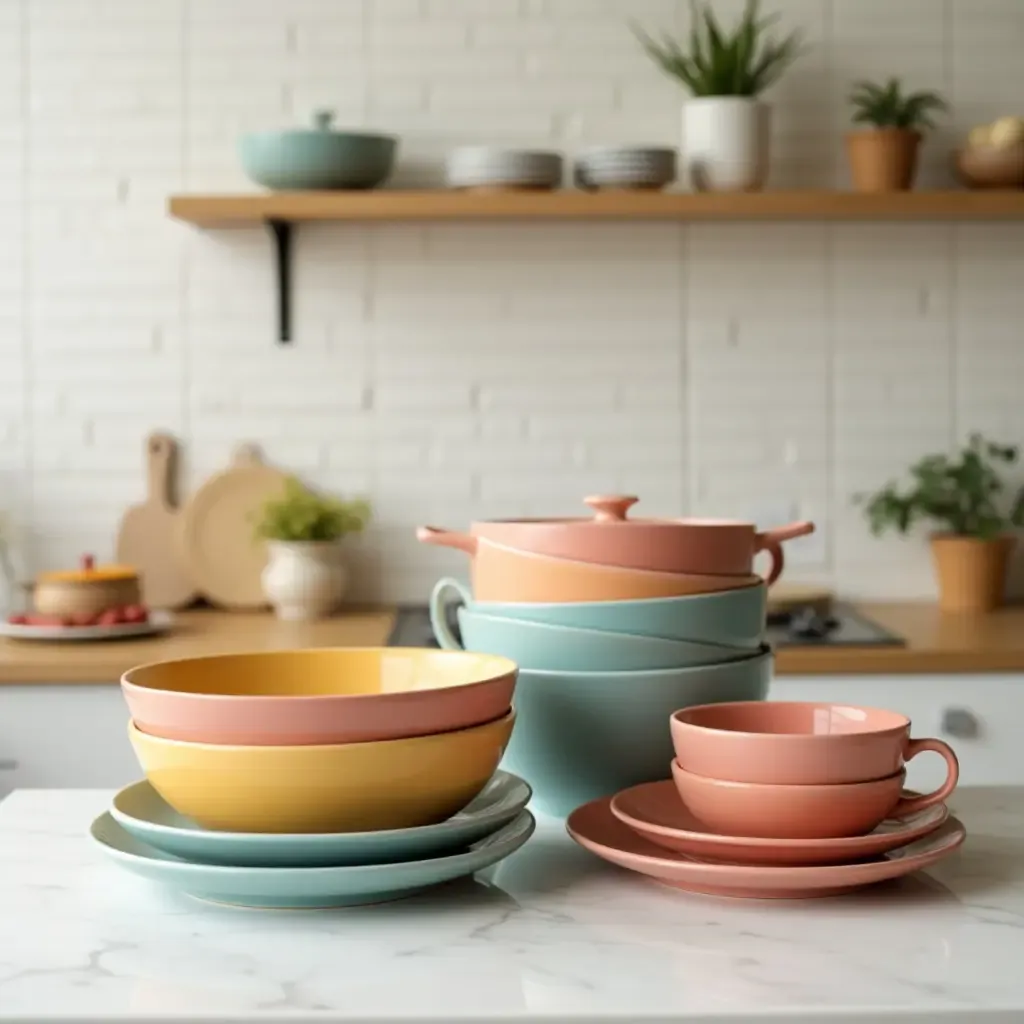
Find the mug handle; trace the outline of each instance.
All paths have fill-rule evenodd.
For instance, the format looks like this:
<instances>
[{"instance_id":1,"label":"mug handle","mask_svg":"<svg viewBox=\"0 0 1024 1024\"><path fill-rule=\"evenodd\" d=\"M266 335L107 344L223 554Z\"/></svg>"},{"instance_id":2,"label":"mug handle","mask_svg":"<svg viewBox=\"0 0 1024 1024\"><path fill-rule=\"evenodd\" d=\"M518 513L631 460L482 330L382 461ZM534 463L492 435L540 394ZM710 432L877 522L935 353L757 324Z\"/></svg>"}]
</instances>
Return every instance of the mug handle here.
<instances>
[{"instance_id":1,"label":"mug handle","mask_svg":"<svg viewBox=\"0 0 1024 1024\"><path fill-rule=\"evenodd\" d=\"M940 788L929 794L911 798L902 798L888 817L901 817L909 815L942 802L951 794L958 784L959 774L959 763L954 751L947 743L938 739L926 738L918 740L910 739L903 758L908 761L923 751L933 751L939 753L946 761L948 770L946 780Z\"/></svg>"},{"instance_id":2,"label":"mug handle","mask_svg":"<svg viewBox=\"0 0 1024 1024\"><path fill-rule=\"evenodd\" d=\"M467 588L459 581L451 577L442 579L433 587L429 605L430 619L434 635L443 650L460 650L464 649L456 640L450 629L446 612L450 602L446 598L447 591L454 591L463 606L471 604L471 595Z\"/></svg>"},{"instance_id":3,"label":"mug handle","mask_svg":"<svg viewBox=\"0 0 1024 1024\"><path fill-rule=\"evenodd\" d=\"M780 577L785 565L783 549L780 543L772 541L768 541L763 544L761 550L767 553L771 559L771 567L769 572L765 579L766 586L770 586Z\"/></svg>"}]
</instances>

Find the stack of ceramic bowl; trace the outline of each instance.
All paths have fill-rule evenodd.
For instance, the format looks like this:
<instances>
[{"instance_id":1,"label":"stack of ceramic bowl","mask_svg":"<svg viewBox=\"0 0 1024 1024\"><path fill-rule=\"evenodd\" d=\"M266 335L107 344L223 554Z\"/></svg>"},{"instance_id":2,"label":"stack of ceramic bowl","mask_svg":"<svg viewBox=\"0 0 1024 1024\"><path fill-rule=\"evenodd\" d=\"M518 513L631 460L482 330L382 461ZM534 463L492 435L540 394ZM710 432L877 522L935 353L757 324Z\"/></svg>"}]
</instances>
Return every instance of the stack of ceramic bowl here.
<instances>
[{"instance_id":1,"label":"stack of ceramic bowl","mask_svg":"<svg viewBox=\"0 0 1024 1024\"><path fill-rule=\"evenodd\" d=\"M595 514L592 519L479 521L467 535L424 526L417 534L422 541L459 548L471 556L471 589L446 579L435 588L430 612L440 646L504 655L520 666L516 695L518 724L503 765L525 777L534 790L538 808L562 816L581 804L633 784L663 778L672 753L665 722L676 708L712 702L764 699L771 676L771 652L763 643L767 583L752 568L756 553L766 550L773 560L768 583L783 570L782 540L811 532L812 524L800 523L762 534L752 524L730 521L629 519L626 514L636 498L613 496L586 499ZM447 595L458 596L458 638L450 628Z\"/></svg>"},{"instance_id":2,"label":"stack of ceramic bowl","mask_svg":"<svg viewBox=\"0 0 1024 1024\"><path fill-rule=\"evenodd\" d=\"M483 869L518 849L531 835L535 822L524 808L531 794L525 782L497 769L513 728L516 666L502 657L405 649L325 649L226 655L153 664L128 671L121 683L132 717L128 734L147 779L117 794L112 809L94 822L92 834L107 853L128 869L209 901L255 907L307 908L383 902Z\"/></svg>"},{"instance_id":3,"label":"stack of ceramic bowl","mask_svg":"<svg viewBox=\"0 0 1024 1024\"><path fill-rule=\"evenodd\" d=\"M614 146L590 148L576 159L574 175L577 186L582 188L609 189L659 190L664 188L676 179L677 169L677 155L674 149L655 147Z\"/></svg>"},{"instance_id":4,"label":"stack of ceramic bowl","mask_svg":"<svg viewBox=\"0 0 1024 1024\"><path fill-rule=\"evenodd\" d=\"M909 719L881 709L810 703L741 702L687 708L671 716L670 733L676 756L671 765L672 779L637 786L581 807L569 817L568 830L577 842L606 860L685 890L707 894L775 898L829 895L908 874L937 862L961 846L966 832L943 803L956 787L959 771L955 752L939 739L911 739ZM927 749L942 754L948 765L944 784L925 796L905 790L906 761Z\"/></svg>"},{"instance_id":5,"label":"stack of ceramic bowl","mask_svg":"<svg viewBox=\"0 0 1024 1024\"><path fill-rule=\"evenodd\" d=\"M557 152L504 149L485 146L472 146L458 148L450 154L446 162L446 177L449 187L459 189L551 190L560 187L563 171L563 157Z\"/></svg>"}]
</instances>

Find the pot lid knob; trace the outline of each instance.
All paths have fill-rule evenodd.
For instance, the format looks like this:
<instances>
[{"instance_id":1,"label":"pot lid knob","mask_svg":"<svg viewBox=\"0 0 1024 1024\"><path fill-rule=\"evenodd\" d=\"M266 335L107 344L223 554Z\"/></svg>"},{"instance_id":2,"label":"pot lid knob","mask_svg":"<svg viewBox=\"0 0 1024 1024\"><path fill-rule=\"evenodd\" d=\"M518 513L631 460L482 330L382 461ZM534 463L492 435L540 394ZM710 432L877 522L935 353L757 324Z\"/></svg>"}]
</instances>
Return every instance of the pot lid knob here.
<instances>
[{"instance_id":1,"label":"pot lid knob","mask_svg":"<svg viewBox=\"0 0 1024 1024\"><path fill-rule=\"evenodd\" d=\"M610 522L625 522L628 510L640 500L635 496L615 495L608 495L604 496L591 496L584 499L585 504L595 511L595 522L605 523Z\"/></svg>"},{"instance_id":2,"label":"pot lid knob","mask_svg":"<svg viewBox=\"0 0 1024 1024\"><path fill-rule=\"evenodd\" d=\"M80 562L80 570L84 573L91 573L95 568L95 560L94 556L90 554L86 554L81 557Z\"/></svg>"},{"instance_id":3,"label":"pot lid knob","mask_svg":"<svg viewBox=\"0 0 1024 1024\"><path fill-rule=\"evenodd\" d=\"M334 119L334 111L329 109L320 109L315 112L313 118L315 127L322 131L326 131L330 129Z\"/></svg>"}]
</instances>

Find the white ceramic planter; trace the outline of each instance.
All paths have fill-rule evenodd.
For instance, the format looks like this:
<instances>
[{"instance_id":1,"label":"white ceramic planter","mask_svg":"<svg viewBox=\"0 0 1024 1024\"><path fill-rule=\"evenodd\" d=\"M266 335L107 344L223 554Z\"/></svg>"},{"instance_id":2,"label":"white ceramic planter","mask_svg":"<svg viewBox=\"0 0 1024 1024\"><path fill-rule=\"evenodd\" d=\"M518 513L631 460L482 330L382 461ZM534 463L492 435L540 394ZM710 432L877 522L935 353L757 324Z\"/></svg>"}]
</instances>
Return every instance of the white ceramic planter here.
<instances>
[{"instance_id":1,"label":"white ceramic planter","mask_svg":"<svg viewBox=\"0 0 1024 1024\"><path fill-rule=\"evenodd\" d=\"M348 577L340 542L286 542L268 542L268 562L261 576L264 592L279 618L286 620L312 620L327 617L338 607L345 593Z\"/></svg>"},{"instance_id":2,"label":"white ceramic planter","mask_svg":"<svg viewBox=\"0 0 1024 1024\"><path fill-rule=\"evenodd\" d=\"M758 191L763 187L768 175L770 143L770 106L748 97L724 96L694 98L684 103L682 118L682 165L691 188L697 191L732 192Z\"/></svg>"}]
</instances>

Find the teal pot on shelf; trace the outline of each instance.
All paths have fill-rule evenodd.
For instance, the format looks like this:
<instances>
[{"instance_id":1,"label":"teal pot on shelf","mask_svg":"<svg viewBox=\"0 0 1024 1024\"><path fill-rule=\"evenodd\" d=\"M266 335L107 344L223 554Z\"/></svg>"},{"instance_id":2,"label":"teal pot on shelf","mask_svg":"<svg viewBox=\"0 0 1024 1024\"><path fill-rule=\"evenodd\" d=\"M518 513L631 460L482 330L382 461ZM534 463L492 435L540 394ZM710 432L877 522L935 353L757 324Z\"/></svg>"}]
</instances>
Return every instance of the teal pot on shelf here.
<instances>
[{"instance_id":1,"label":"teal pot on shelf","mask_svg":"<svg viewBox=\"0 0 1024 1024\"><path fill-rule=\"evenodd\" d=\"M601 631L484 615L461 607L458 611L461 643L452 634L443 609L432 610L433 631L442 649L500 654L516 662L521 668L549 671L631 671L682 668L721 663L744 657L748 653L735 648L687 641Z\"/></svg>"},{"instance_id":2,"label":"teal pot on shelf","mask_svg":"<svg viewBox=\"0 0 1024 1024\"><path fill-rule=\"evenodd\" d=\"M474 601L468 588L452 577L437 582L431 597L431 614L434 621L444 620L445 606L453 600L479 615L552 625L733 647L749 653L756 652L761 644L767 613L767 586L759 585L712 593L660 599L573 603L507 603Z\"/></svg>"},{"instance_id":3,"label":"teal pot on shelf","mask_svg":"<svg viewBox=\"0 0 1024 1024\"><path fill-rule=\"evenodd\" d=\"M244 170L254 182L269 189L281 191L372 189L382 184L391 173L397 149L397 139L391 136L353 131L336 131L331 129L333 114L327 110L316 113L314 128L253 133L243 136L239 143L239 154Z\"/></svg>"},{"instance_id":4,"label":"teal pot on shelf","mask_svg":"<svg viewBox=\"0 0 1024 1024\"><path fill-rule=\"evenodd\" d=\"M533 807L561 818L582 804L637 784L668 778L674 754L669 721L674 710L698 704L764 699L768 691L774 661L767 645L758 654L730 663L696 668L641 672L547 672L520 670L516 691L517 722L501 766L525 779L534 791Z\"/></svg>"}]
</instances>

